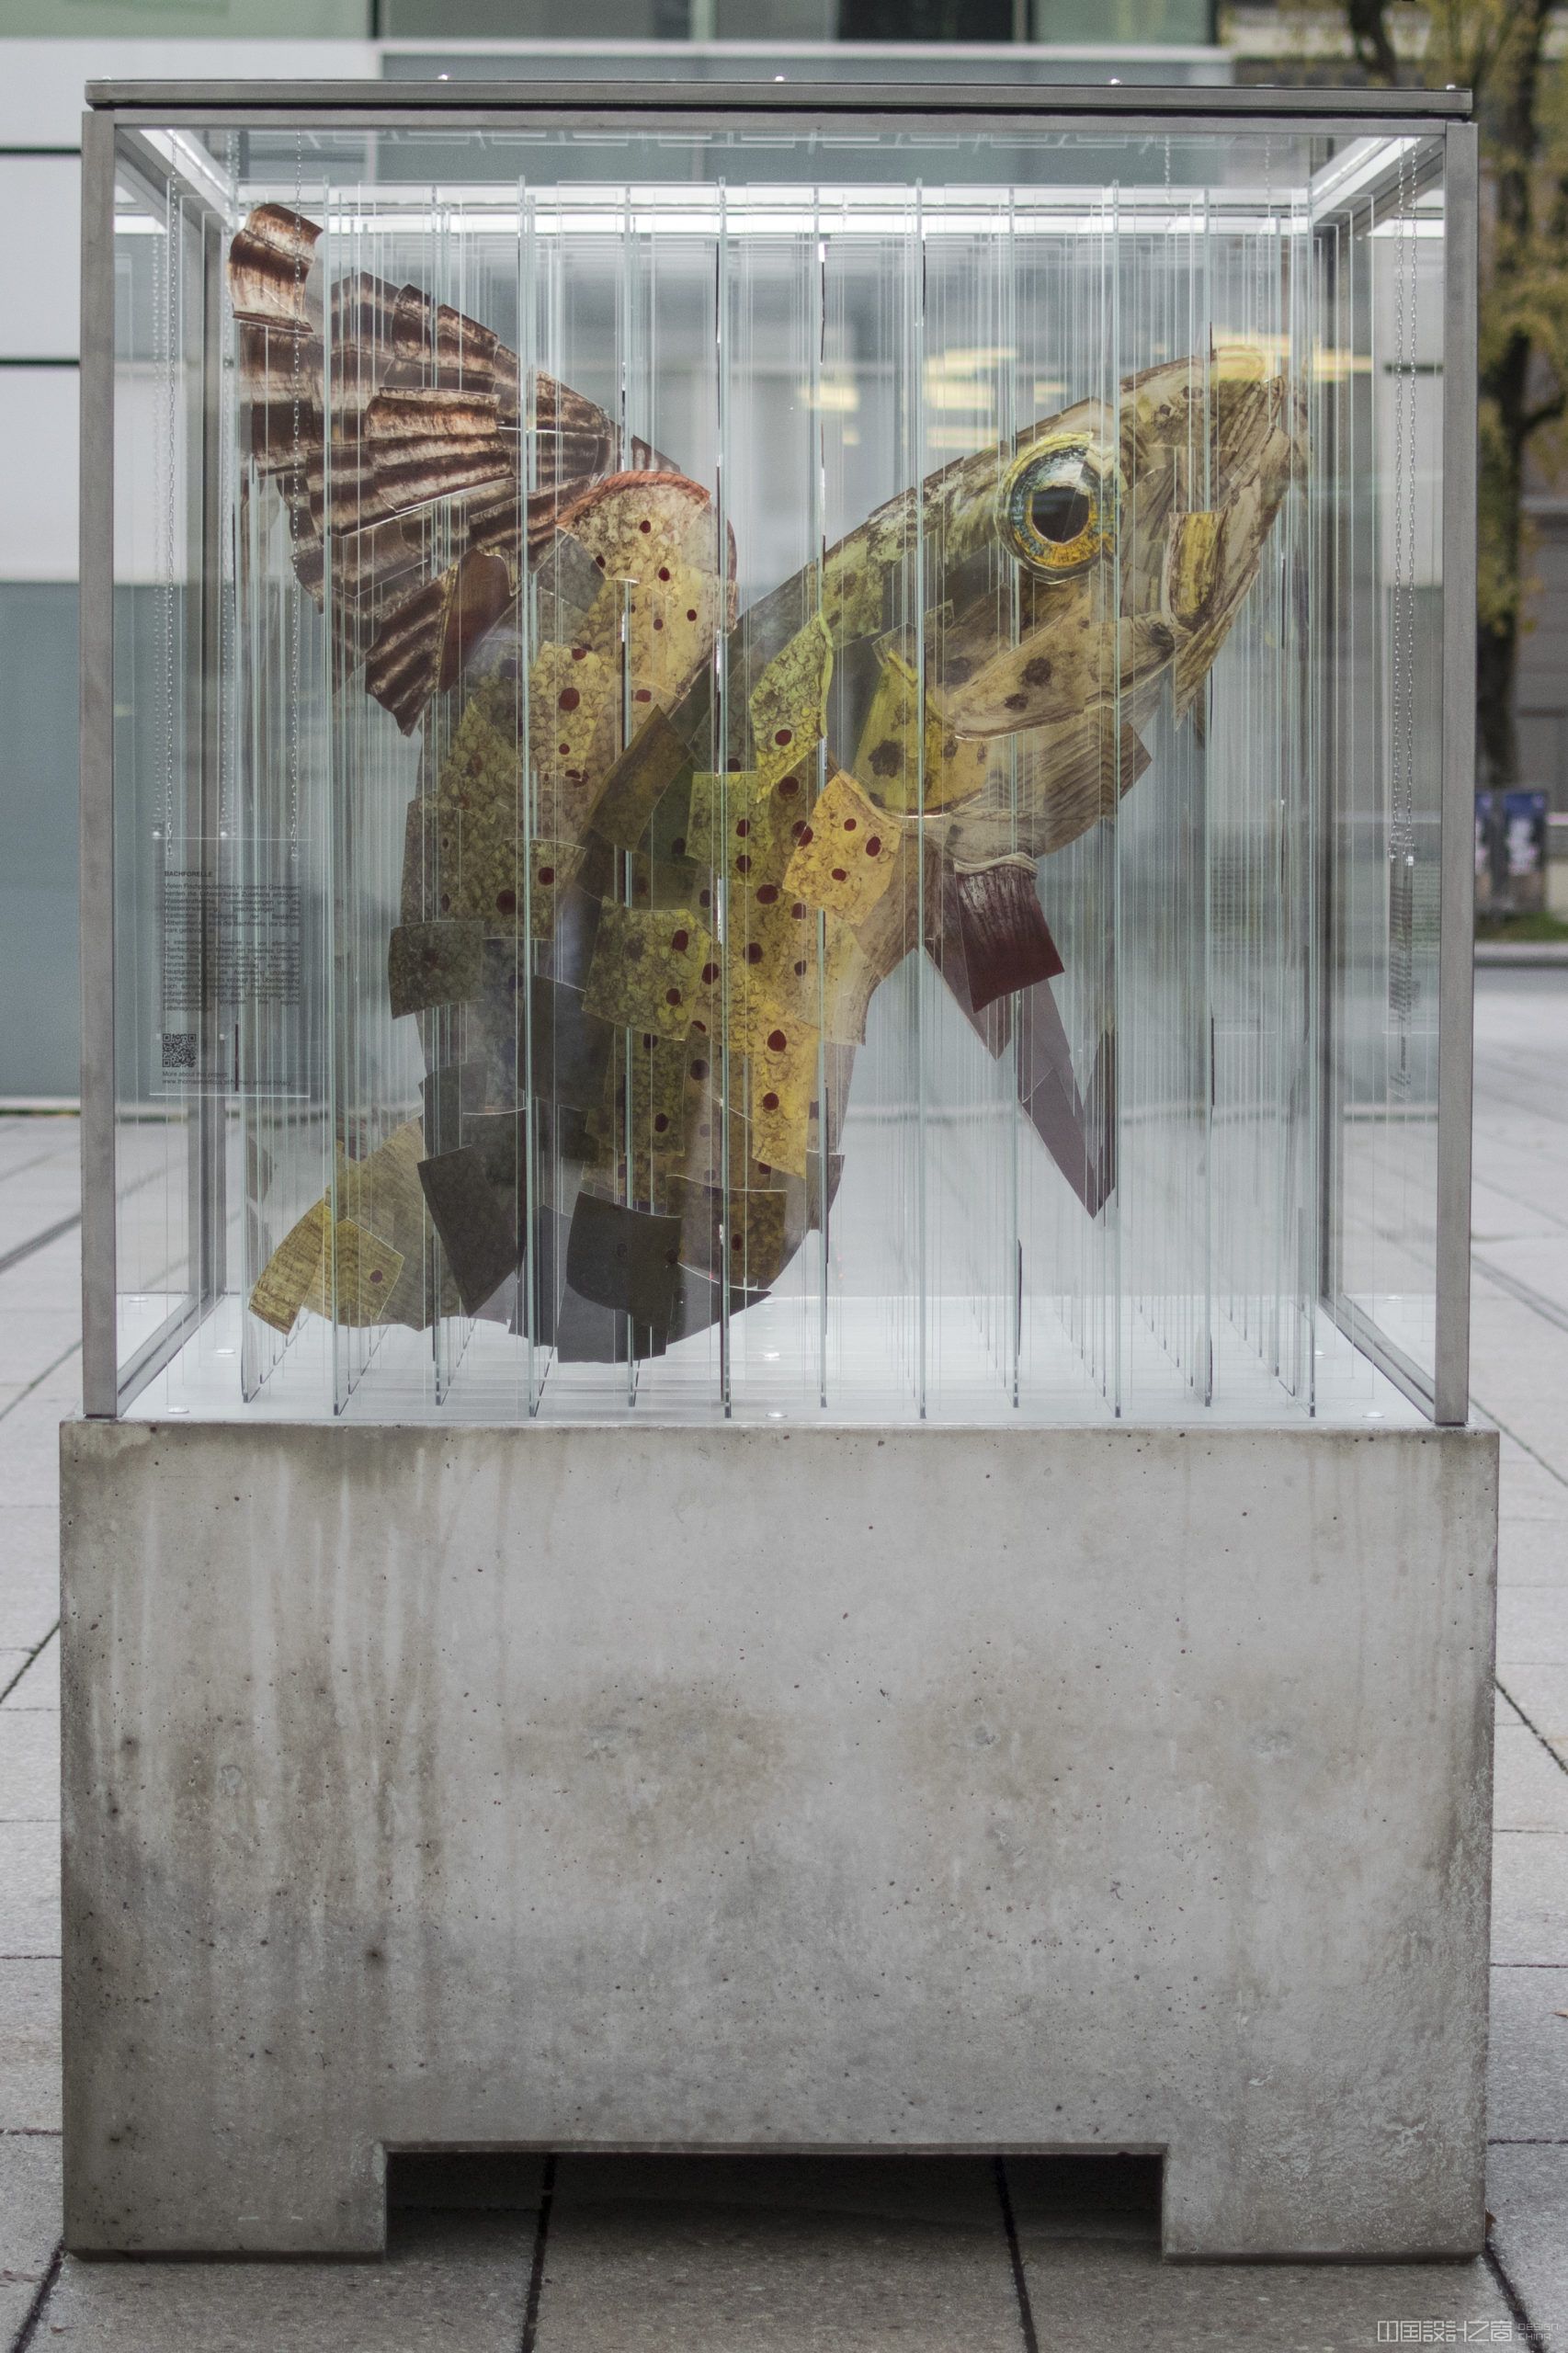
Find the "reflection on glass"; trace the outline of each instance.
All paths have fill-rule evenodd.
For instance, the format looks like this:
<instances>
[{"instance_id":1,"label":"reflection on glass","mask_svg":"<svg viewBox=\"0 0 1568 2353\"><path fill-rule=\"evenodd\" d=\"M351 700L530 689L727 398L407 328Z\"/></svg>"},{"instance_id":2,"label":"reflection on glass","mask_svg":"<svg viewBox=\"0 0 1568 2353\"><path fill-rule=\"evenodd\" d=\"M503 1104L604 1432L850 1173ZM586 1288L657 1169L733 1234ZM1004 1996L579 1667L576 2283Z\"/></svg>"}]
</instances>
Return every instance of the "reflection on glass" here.
<instances>
[{"instance_id":1,"label":"reflection on glass","mask_svg":"<svg viewBox=\"0 0 1568 2353\"><path fill-rule=\"evenodd\" d=\"M120 807L128 890L144 870L161 910L142 1001L156 1068L122 1077L126 1131L157 1137L171 1178L131 1216L194 1219L181 1336L146 1397L301 1413L1004 1417L1368 1411L1374 1377L1359 1345L1430 1380L1435 1191L1437 544L1442 215L1437 142L973 134L940 152L864 129L824 175L820 141L783 126L765 143L631 133L610 176L603 145L540 133L511 181L479 144L449 178L418 180L416 144L384 133L370 178L317 170L280 137L187 139L219 186L153 207L128 179L122 415L148 435L160 619L119 657L147 699L134 744L153 787ZM195 238L188 320L168 292Z\"/></svg>"}]
</instances>

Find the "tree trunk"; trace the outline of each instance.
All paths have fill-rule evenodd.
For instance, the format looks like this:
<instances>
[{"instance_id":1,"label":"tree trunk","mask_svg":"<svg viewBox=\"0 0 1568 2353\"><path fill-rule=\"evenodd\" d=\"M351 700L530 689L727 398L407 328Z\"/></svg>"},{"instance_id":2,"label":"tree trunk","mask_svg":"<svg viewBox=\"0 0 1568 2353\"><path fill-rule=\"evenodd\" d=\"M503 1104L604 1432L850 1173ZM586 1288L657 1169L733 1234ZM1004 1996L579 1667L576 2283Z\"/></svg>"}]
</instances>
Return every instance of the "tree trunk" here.
<instances>
[{"instance_id":1,"label":"tree trunk","mask_svg":"<svg viewBox=\"0 0 1568 2353\"><path fill-rule=\"evenodd\" d=\"M1517 646L1517 620L1512 613L1492 627L1480 627L1477 641L1477 720L1482 782L1497 790L1515 783L1517 777L1517 735L1514 699Z\"/></svg>"}]
</instances>

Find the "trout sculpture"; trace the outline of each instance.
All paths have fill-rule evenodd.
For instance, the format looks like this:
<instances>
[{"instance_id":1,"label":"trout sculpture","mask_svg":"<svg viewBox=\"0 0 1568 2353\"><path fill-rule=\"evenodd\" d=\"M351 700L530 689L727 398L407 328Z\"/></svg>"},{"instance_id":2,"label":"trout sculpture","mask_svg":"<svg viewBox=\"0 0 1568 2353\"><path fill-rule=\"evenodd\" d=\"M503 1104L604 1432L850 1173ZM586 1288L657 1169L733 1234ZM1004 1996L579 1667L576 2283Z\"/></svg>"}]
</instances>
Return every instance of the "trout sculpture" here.
<instances>
[{"instance_id":1,"label":"trout sculpture","mask_svg":"<svg viewBox=\"0 0 1568 2353\"><path fill-rule=\"evenodd\" d=\"M1050 983L1062 969L1039 899L1038 862L1102 821L1149 764L1142 735L1165 693L1186 718L1251 586L1300 459L1299 419L1285 381L1244 349L1170 362L1124 381L1117 409L1087 400L911 485L793 578L737 615L733 552L708 489L641 441L625 449L604 412L418 289L351 273L324 288L311 222L267 205L235 236L228 260L253 475L282 496L298 580L329 611L335 665L426 744L421 789L407 811L401 913L387 955L392 1011L418 1020L427 1064L423 1111L358 1161L339 1148L336 1187L278 1245L251 1293L253 1312L285 1332L306 1307L351 1324L500 1312L571 1362L651 1355L764 1297L834 1201L852 1066L873 992L916 949L927 954L991 1053L1013 1055L1021 1108L1092 1217L1114 1187L1114 1038L1105 1035L1081 1089Z\"/></svg>"}]
</instances>

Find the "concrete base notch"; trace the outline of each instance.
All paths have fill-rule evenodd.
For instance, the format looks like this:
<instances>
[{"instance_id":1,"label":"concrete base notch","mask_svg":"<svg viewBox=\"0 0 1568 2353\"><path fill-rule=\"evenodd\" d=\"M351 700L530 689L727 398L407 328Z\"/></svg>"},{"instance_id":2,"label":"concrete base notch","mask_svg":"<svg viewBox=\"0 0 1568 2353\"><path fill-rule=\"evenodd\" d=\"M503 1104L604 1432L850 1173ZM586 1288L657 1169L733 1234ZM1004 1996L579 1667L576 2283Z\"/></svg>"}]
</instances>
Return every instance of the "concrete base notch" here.
<instances>
[{"instance_id":1,"label":"concrete base notch","mask_svg":"<svg viewBox=\"0 0 1568 2353\"><path fill-rule=\"evenodd\" d=\"M387 2147L1165 2151L1165 2251L1187 2258L1468 2256L1481 2245L1496 1439L1478 1431L449 1429L74 1423L63 1429L67 2244L78 2251L376 2252Z\"/></svg>"}]
</instances>

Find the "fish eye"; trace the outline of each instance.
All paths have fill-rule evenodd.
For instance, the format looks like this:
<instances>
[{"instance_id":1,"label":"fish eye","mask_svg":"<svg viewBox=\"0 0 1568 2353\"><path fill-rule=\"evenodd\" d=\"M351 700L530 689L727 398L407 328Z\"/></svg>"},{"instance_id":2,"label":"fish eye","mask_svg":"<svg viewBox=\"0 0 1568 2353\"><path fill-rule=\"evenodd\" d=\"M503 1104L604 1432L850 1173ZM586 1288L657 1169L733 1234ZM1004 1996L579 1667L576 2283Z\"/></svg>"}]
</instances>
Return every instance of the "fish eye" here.
<instances>
[{"instance_id":1,"label":"fish eye","mask_svg":"<svg viewBox=\"0 0 1568 2353\"><path fill-rule=\"evenodd\" d=\"M1014 464L1002 484L1000 522L1003 537L1015 554L1032 572L1046 579L1070 576L1082 571L1105 548L1114 525L1115 466L1089 436L1057 436L1030 445Z\"/></svg>"}]
</instances>

